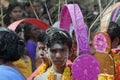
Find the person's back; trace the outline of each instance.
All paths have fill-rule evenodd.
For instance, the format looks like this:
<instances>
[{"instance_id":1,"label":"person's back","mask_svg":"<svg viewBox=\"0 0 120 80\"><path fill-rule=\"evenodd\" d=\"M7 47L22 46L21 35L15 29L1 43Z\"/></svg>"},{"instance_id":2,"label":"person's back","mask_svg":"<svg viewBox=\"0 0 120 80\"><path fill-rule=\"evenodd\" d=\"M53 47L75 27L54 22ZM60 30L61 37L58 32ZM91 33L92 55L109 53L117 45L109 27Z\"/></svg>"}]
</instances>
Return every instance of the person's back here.
<instances>
[{"instance_id":1,"label":"person's back","mask_svg":"<svg viewBox=\"0 0 120 80\"><path fill-rule=\"evenodd\" d=\"M20 80L25 80L25 79L18 71L11 67L3 65L0 65L0 80L17 80L15 79Z\"/></svg>"},{"instance_id":2,"label":"person's back","mask_svg":"<svg viewBox=\"0 0 120 80\"><path fill-rule=\"evenodd\" d=\"M0 27L0 80L17 80L15 79L20 80L25 80L24 76L20 73L19 69L13 64L11 63L14 61L18 61L16 60L20 59L22 51L25 47L24 45L24 41L14 32L13 31L8 29L4 27Z\"/></svg>"}]
</instances>

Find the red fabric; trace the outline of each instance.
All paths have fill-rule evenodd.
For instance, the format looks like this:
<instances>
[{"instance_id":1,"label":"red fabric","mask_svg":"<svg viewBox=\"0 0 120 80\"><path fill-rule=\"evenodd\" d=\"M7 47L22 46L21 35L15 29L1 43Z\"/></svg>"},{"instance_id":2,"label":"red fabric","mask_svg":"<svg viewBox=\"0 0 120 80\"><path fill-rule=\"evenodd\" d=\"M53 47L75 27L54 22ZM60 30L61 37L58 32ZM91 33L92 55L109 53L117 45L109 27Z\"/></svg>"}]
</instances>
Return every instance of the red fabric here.
<instances>
[{"instance_id":1,"label":"red fabric","mask_svg":"<svg viewBox=\"0 0 120 80\"><path fill-rule=\"evenodd\" d=\"M117 66L117 70L115 80L120 80L120 62Z\"/></svg>"},{"instance_id":2,"label":"red fabric","mask_svg":"<svg viewBox=\"0 0 120 80\"><path fill-rule=\"evenodd\" d=\"M71 60L67 60L66 65L67 66L71 68L72 66L72 61Z\"/></svg>"},{"instance_id":3,"label":"red fabric","mask_svg":"<svg viewBox=\"0 0 120 80\"><path fill-rule=\"evenodd\" d=\"M23 20L16 21L9 25L8 28L14 31L15 31L15 30L20 23L25 22L32 24L38 27L43 30L45 30L50 27L49 25L44 22L40 20L38 20L35 18L27 18L25 19L21 19Z\"/></svg>"}]
</instances>

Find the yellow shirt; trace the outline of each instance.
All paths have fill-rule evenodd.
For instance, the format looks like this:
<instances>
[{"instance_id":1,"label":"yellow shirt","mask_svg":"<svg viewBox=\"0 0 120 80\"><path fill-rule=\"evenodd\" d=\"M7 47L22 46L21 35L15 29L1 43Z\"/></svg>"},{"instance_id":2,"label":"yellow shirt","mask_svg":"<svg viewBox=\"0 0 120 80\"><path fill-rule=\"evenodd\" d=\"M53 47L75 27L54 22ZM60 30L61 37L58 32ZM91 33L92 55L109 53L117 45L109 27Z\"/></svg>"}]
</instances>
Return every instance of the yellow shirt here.
<instances>
[{"instance_id":1,"label":"yellow shirt","mask_svg":"<svg viewBox=\"0 0 120 80\"><path fill-rule=\"evenodd\" d=\"M32 74L32 70L31 61L29 57L27 56L26 55L24 59L22 58L21 58L17 61L13 62L13 64L17 66L23 75L27 78Z\"/></svg>"}]
</instances>

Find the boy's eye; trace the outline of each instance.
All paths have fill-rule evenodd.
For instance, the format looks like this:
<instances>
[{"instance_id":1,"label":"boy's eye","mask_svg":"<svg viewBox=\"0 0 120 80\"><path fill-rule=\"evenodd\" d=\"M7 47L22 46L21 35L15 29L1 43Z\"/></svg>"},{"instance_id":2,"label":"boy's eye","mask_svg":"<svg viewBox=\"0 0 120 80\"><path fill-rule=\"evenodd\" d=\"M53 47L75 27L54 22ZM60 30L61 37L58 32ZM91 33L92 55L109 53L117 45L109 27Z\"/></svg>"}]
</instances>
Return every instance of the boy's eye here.
<instances>
[{"instance_id":1,"label":"boy's eye","mask_svg":"<svg viewBox=\"0 0 120 80\"><path fill-rule=\"evenodd\" d=\"M45 47L39 47L39 49L45 50Z\"/></svg>"},{"instance_id":2,"label":"boy's eye","mask_svg":"<svg viewBox=\"0 0 120 80\"><path fill-rule=\"evenodd\" d=\"M58 52L62 53L66 51L67 50L63 48L61 49L51 49L49 50L53 53L57 53Z\"/></svg>"},{"instance_id":3,"label":"boy's eye","mask_svg":"<svg viewBox=\"0 0 120 80\"><path fill-rule=\"evenodd\" d=\"M57 53L57 50L55 49L50 49L50 52L55 53Z\"/></svg>"},{"instance_id":4,"label":"boy's eye","mask_svg":"<svg viewBox=\"0 0 120 80\"><path fill-rule=\"evenodd\" d=\"M63 48L59 51L64 52L67 50Z\"/></svg>"}]
</instances>

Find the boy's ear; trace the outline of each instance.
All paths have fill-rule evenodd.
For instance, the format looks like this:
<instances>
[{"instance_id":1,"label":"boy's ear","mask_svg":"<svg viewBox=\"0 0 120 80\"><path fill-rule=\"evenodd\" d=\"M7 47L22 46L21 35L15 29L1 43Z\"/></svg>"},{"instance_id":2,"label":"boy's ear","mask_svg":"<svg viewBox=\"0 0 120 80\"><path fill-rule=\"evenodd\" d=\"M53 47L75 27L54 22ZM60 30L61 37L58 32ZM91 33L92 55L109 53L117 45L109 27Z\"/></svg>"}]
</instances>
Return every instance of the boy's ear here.
<instances>
[{"instance_id":1,"label":"boy's ear","mask_svg":"<svg viewBox=\"0 0 120 80\"><path fill-rule=\"evenodd\" d=\"M111 44L111 48L117 48L118 44L119 46L119 41L120 41L119 37L115 37Z\"/></svg>"}]
</instances>

